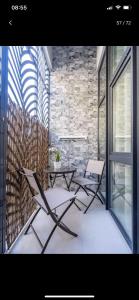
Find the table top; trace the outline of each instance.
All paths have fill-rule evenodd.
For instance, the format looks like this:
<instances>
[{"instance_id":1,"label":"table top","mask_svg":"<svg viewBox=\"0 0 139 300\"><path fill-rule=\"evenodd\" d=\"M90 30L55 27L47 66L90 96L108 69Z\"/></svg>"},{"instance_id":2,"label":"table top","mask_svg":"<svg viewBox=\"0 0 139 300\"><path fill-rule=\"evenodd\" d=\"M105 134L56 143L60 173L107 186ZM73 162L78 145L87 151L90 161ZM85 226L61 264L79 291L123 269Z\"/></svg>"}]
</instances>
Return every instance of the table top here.
<instances>
[{"instance_id":1,"label":"table top","mask_svg":"<svg viewBox=\"0 0 139 300\"><path fill-rule=\"evenodd\" d=\"M45 169L46 173L60 174L71 173L76 172L76 168L74 167L68 167L60 166L62 167L55 169L57 168L51 167L49 167Z\"/></svg>"}]
</instances>

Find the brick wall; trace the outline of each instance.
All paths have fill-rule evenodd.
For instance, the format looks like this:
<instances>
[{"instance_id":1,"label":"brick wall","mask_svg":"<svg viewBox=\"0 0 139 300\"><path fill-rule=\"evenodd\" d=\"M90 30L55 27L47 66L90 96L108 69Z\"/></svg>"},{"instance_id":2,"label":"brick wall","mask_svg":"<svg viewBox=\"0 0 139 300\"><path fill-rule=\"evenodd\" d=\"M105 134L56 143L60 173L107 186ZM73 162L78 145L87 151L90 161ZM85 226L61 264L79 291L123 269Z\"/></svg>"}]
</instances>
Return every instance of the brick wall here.
<instances>
[{"instance_id":1,"label":"brick wall","mask_svg":"<svg viewBox=\"0 0 139 300\"><path fill-rule=\"evenodd\" d=\"M96 159L98 150L97 143L98 145L97 136L97 119L98 115L97 100L97 81L96 58L96 46L55 46L53 49L53 66L50 81L50 89L51 93L50 98L50 133L51 141L62 151L62 161L69 165L73 163L78 167L80 173L85 167L87 160L90 158ZM64 141L59 140L59 137L68 136L83 136L88 139ZM50 162L53 162L53 157L50 157Z\"/></svg>"}]
</instances>

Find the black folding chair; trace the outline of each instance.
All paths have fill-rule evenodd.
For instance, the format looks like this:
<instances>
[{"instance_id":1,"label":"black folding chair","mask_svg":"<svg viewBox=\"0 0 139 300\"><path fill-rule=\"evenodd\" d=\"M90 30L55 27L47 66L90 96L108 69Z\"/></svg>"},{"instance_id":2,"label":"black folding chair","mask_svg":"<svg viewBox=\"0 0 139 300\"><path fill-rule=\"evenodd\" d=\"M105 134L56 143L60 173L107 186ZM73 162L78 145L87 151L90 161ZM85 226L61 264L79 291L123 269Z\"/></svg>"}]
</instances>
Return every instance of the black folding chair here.
<instances>
[{"instance_id":1,"label":"black folding chair","mask_svg":"<svg viewBox=\"0 0 139 300\"><path fill-rule=\"evenodd\" d=\"M58 227L67 233L75 237L79 236L78 235L70 230L62 221L62 220L66 213L70 208L75 201L75 194L66 190L62 188L55 188L51 189L51 188L46 191L43 191L37 175L36 172L30 170L25 168L23 168L18 172L24 176L25 176L34 200L38 204L38 208L33 217L25 232L25 234L27 234L30 227L31 227L42 249L41 253L43 254L53 234L57 227ZM32 224L34 220L38 214L41 209L42 209L48 216L49 214L54 222L54 226L46 241L44 245L42 243ZM57 215L56 209L61 206L66 203L68 204L60 216ZM38 193L35 195L34 191Z\"/></svg>"},{"instance_id":2,"label":"black folding chair","mask_svg":"<svg viewBox=\"0 0 139 300\"><path fill-rule=\"evenodd\" d=\"M72 181L73 183L78 185L77 189L75 193L76 195L80 189L81 188L84 190L88 197L90 195L90 191L92 195L93 193L93 197L88 205L87 205L80 200L76 198L76 200L77 200L83 204L86 208L84 212L85 214L89 208L96 197L99 199L102 204L104 203L99 195L99 190L102 180L105 163L104 161L96 160L89 160L85 171L84 176L73 177ZM94 175L98 177L96 178L100 177L98 181L94 180Z\"/></svg>"}]
</instances>

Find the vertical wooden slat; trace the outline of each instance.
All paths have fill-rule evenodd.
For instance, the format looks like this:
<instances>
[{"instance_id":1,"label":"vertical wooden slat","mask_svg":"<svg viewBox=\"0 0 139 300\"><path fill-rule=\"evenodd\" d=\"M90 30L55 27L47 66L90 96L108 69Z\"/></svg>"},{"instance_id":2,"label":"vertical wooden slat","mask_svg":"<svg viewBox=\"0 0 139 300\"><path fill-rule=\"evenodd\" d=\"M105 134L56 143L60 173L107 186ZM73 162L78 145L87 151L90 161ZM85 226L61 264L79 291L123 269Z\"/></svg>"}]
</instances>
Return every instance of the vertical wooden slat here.
<instances>
[{"instance_id":1,"label":"vertical wooden slat","mask_svg":"<svg viewBox=\"0 0 139 300\"><path fill-rule=\"evenodd\" d=\"M46 97L47 91L47 85L44 84L41 72L45 70L45 66L46 62L44 56L39 47L36 47L34 52L31 50L36 55L34 58L30 55L30 51L29 47L18 46L14 48L14 52L11 45L9 48L9 53L12 53L12 58L9 54L9 66L13 66L13 73L11 67L9 69L11 74L8 78L8 100L7 123L7 165L6 188L7 197L6 200L6 239L8 248L9 248L18 235L21 230L34 210L35 206L25 180L17 171L19 169L23 166L38 172L41 181L44 188L47 188L47 178L44 171L48 164L48 124L42 120L44 120L43 111L37 111L41 102L44 106L48 105L48 97ZM39 58L42 54L42 64L44 64L43 69L37 65L37 53L39 53ZM47 114L45 110L45 119L47 119ZM18 77L18 91L17 86L17 75ZM16 77L14 72L16 68ZM27 65L25 62L27 58ZM43 74L43 75L45 79L45 74Z\"/></svg>"}]
</instances>

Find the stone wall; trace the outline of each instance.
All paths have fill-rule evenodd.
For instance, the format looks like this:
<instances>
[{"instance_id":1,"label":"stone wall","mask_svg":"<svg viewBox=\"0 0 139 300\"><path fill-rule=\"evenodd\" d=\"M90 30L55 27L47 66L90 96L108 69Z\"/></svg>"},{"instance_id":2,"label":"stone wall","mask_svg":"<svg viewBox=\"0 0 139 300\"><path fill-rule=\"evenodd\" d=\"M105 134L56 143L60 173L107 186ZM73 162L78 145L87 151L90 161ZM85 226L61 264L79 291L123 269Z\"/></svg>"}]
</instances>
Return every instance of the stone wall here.
<instances>
[{"instance_id":1,"label":"stone wall","mask_svg":"<svg viewBox=\"0 0 139 300\"><path fill-rule=\"evenodd\" d=\"M52 69L50 81L50 138L52 143L59 148L62 154L62 161L68 165L75 164L81 174L83 169L84 169L89 158L96 159L98 151L97 130L98 125L97 122L98 113L97 102L97 81L96 58L96 46L55 46L53 49L53 56ZM79 137L83 136L83 140L74 139L68 140L61 140L59 139L64 136ZM54 158L50 157L50 164Z\"/></svg>"}]
</instances>

